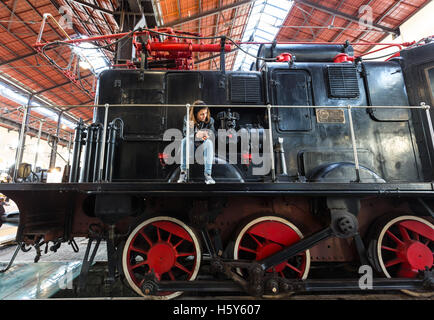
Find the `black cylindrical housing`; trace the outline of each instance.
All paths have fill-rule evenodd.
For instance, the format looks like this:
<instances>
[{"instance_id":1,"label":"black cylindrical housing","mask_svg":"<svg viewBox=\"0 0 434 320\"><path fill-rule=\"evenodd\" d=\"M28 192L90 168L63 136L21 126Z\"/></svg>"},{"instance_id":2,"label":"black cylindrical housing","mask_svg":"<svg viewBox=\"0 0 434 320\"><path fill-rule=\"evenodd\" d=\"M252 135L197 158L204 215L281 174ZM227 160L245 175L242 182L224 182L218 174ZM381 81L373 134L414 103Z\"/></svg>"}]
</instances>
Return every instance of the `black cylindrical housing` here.
<instances>
[{"instance_id":1,"label":"black cylindrical housing","mask_svg":"<svg viewBox=\"0 0 434 320\"><path fill-rule=\"evenodd\" d=\"M101 124L97 124L95 128L95 140L94 159L94 163L91 176L92 180L90 181L96 182L98 179L98 174L100 169L99 164L100 166L100 155L102 146L103 132L103 127Z\"/></svg>"},{"instance_id":2,"label":"black cylindrical housing","mask_svg":"<svg viewBox=\"0 0 434 320\"><path fill-rule=\"evenodd\" d=\"M81 169L81 173L80 182L89 182L90 173L91 167L94 164L91 162L92 156L92 152L94 148L95 140L95 131L96 127L95 124L91 124L87 129L86 147L85 148L84 161L83 165Z\"/></svg>"},{"instance_id":3,"label":"black cylindrical housing","mask_svg":"<svg viewBox=\"0 0 434 320\"><path fill-rule=\"evenodd\" d=\"M69 178L69 182L78 182L79 176L79 170L81 154L82 149L83 141L86 135L85 132L85 127L83 122L81 118L80 121L75 129L75 133L73 151L71 169Z\"/></svg>"},{"instance_id":4,"label":"black cylindrical housing","mask_svg":"<svg viewBox=\"0 0 434 320\"><path fill-rule=\"evenodd\" d=\"M113 167L114 154L116 139L119 129L114 123L111 123L108 128L107 150L107 155L105 159L106 160L105 171L105 180L107 181L111 181L112 179Z\"/></svg>"}]
</instances>

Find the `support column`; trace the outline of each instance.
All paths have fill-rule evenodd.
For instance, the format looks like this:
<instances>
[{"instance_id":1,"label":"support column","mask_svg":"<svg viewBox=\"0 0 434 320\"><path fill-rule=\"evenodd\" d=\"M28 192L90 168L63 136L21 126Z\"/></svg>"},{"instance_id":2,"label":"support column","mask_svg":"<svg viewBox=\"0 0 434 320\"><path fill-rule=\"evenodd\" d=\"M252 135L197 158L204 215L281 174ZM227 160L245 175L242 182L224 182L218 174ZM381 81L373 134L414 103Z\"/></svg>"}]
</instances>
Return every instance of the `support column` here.
<instances>
[{"instance_id":1,"label":"support column","mask_svg":"<svg viewBox=\"0 0 434 320\"><path fill-rule=\"evenodd\" d=\"M57 146L58 144L60 131L62 114L64 112L60 112L58 116L58 121L56 131L56 135L54 136L53 137L51 150L49 166L49 169L53 169L55 166L56 162Z\"/></svg>"},{"instance_id":2,"label":"support column","mask_svg":"<svg viewBox=\"0 0 434 320\"><path fill-rule=\"evenodd\" d=\"M18 170L19 167L22 162L25 146L26 135L30 112L30 104L31 100L33 97L33 95L30 95L26 106L24 106L23 117L20 131L19 136L19 143L17 147L16 153L15 160L14 172L13 181L16 182Z\"/></svg>"}]
</instances>

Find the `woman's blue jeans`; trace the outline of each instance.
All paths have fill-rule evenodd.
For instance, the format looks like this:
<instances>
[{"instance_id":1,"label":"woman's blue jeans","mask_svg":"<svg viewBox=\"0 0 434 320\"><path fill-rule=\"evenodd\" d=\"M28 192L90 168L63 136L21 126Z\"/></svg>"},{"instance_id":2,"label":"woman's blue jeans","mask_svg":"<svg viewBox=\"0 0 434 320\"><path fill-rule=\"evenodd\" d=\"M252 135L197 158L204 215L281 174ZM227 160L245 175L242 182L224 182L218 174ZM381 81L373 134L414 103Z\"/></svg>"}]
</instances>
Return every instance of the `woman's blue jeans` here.
<instances>
[{"instance_id":1,"label":"woman's blue jeans","mask_svg":"<svg viewBox=\"0 0 434 320\"><path fill-rule=\"evenodd\" d=\"M200 164L204 163L204 174L211 175L212 168L212 164L214 157L214 148L213 143L209 138L202 143L203 153L203 162L201 158L200 160L200 155L197 156L196 162ZM186 139L184 136L181 143L181 171L186 171ZM194 141L190 141L190 158L191 160L194 153ZM190 159L190 165L192 162Z\"/></svg>"}]
</instances>

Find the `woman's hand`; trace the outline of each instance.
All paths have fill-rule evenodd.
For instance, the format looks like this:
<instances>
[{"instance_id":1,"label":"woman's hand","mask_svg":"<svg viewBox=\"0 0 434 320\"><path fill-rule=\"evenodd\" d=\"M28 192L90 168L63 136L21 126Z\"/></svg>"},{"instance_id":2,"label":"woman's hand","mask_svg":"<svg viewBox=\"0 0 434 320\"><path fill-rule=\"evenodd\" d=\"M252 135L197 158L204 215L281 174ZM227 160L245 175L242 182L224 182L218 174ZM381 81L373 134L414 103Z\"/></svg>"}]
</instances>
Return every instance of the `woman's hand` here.
<instances>
[{"instance_id":1,"label":"woman's hand","mask_svg":"<svg viewBox=\"0 0 434 320\"><path fill-rule=\"evenodd\" d=\"M200 140L205 140L209 138L208 132L205 130L201 130L196 133L196 138Z\"/></svg>"}]
</instances>

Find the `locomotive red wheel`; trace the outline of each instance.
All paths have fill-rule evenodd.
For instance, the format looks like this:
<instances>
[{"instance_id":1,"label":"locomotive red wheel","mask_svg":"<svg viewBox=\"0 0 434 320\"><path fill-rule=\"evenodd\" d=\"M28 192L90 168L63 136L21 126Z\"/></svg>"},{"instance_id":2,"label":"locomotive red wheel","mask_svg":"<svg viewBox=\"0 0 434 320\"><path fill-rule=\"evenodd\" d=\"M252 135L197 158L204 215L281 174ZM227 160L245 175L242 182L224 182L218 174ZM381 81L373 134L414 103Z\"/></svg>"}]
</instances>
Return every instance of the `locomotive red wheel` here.
<instances>
[{"instance_id":1,"label":"locomotive red wheel","mask_svg":"<svg viewBox=\"0 0 434 320\"><path fill-rule=\"evenodd\" d=\"M297 227L288 221L282 218L273 216L265 216L253 220L243 227L236 240L234 248L234 259L260 260L269 256L279 251L285 247L297 242L304 237ZM274 267L265 271L270 272L275 272L280 276L284 278L294 278L305 279L308 274L310 266L310 253L307 249L306 251L291 258Z\"/></svg>"},{"instance_id":2,"label":"locomotive red wheel","mask_svg":"<svg viewBox=\"0 0 434 320\"><path fill-rule=\"evenodd\" d=\"M434 226L429 222L421 218L414 216L399 216L389 221L383 226L379 228L378 237L370 244L371 253L375 246L375 257L383 273L389 278L395 277L408 278L415 278L420 270L431 269L433 265L433 257L434 247L433 243L434 237Z\"/></svg>"},{"instance_id":3,"label":"locomotive red wheel","mask_svg":"<svg viewBox=\"0 0 434 320\"><path fill-rule=\"evenodd\" d=\"M132 231L125 244L122 257L122 263L123 271L128 282L132 289L140 295L154 299L171 299L181 294L181 292L165 292L155 296L147 296L142 293L141 288L143 281L145 275L153 271L158 280L185 280L193 281L196 277L200 266L201 252L198 240L192 229L182 222L176 219L169 217L156 217L147 220L141 223Z\"/></svg>"}]
</instances>

